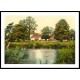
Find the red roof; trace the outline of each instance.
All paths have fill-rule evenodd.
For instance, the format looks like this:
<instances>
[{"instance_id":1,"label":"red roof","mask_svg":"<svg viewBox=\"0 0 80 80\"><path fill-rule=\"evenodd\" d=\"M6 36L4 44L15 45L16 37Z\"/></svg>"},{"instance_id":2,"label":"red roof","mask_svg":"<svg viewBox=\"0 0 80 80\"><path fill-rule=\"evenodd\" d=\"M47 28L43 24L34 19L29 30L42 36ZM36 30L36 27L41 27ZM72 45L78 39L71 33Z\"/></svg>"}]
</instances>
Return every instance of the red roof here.
<instances>
[{"instance_id":1,"label":"red roof","mask_svg":"<svg viewBox=\"0 0 80 80\"><path fill-rule=\"evenodd\" d=\"M30 37L33 38L39 38L43 35L39 34L34 34Z\"/></svg>"}]
</instances>

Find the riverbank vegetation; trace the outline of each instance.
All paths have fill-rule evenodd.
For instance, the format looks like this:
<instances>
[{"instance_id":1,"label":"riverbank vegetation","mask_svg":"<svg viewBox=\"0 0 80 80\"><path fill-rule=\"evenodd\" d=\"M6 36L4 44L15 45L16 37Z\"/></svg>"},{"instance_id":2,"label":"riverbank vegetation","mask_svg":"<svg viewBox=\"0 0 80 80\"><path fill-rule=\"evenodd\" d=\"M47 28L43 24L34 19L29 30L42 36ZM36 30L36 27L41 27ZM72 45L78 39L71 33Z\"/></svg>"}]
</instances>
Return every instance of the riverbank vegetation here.
<instances>
[{"instance_id":1,"label":"riverbank vegetation","mask_svg":"<svg viewBox=\"0 0 80 80\"><path fill-rule=\"evenodd\" d=\"M17 48L15 47L24 48L31 49L29 48L34 49L34 48L37 49L38 47L38 49L42 48L51 49L55 49L68 48L74 48L75 46L75 42L74 41L64 42L59 42L55 41L57 42L51 41L28 41L24 42L6 42L6 43L5 47L12 48ZM9 44L9 45L8 46L8 44Z\"/></svg>"},{"instance_id":2,"label":"riverbank vegetation","mask_svg":"<svg viewBox=\"0 0 80 80\"><path fill-rule=\"evenodd\" d=\"M73 48L63 48L57 51L57 55L58 55L56 60L56 64L75 64L75 49Z\"/></svg>"},{"instance_id":3,"label":"riverbank vegetation","mask_svg":"<svg viewBox=\"0 0 80 80\"><path fill-rule=\"evenodd\" d=\"M19 48L15 47L17 48L6 48L5 51L5 63L8 64L27 64L28 62L27 63L28 55L26 52L26 49L24 48Z\"/></svg>"},{"instance_id":4,"label":"riverbank vegetation","mask_svg":"<svg viewBox=\"0 0 80 80\"><path fill-rule=\"evenodd\" d=\"M57 51L57 58L55 64L74 64L75 62L75 42L74 41L64 42L59 42L45 41L31 41L33 42L29 41L31 42L27 41L29 42L11 42L7 48L7 44L10 42L6 43L5 56L5 60L6 62L4 63L10 64L14 63L15 64L21 64L25 63L28 64L27 60L28 56L28 54L26 52L27 49L56 49ZM26 56L26 59L23 58Z\"/></svg>"}]
</instances>

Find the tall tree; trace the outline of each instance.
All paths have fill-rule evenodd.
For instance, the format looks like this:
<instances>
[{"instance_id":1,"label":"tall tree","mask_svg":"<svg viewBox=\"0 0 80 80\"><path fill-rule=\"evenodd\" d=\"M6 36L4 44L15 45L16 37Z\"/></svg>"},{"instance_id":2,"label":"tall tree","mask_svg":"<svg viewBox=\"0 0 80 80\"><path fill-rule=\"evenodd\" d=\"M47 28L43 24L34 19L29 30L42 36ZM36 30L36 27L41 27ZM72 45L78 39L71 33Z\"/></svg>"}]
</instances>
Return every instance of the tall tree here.
<instances>
[{"instance_id":1,"label":"tall tree","mask_svg":"<svg viewBox=\"0 0 80 80\"><path fill-rule=\"evenodd\" d=\"M60 40L61 41L65 39L69 40L70 36L69 30L69 26L65 19L62 19L56 24L54 34L55 36L53 37L57 40Z\"/></svg>"},{"instance_id":2,"label":"tall tree","mask_svg":"<svg viewBox=\"0 0 80 80\"><path fill-rule=\"evenodd\" d=\"M49 34L53 34L53 28L51 27L48 26L44 27L41 31L41 33L46 35Z\"/></svg>"},{"instance_id":3,"label":"tall tree","mask_svg":"<svg viewBox=\"0 0 80 80\"><path fill-rule=\"evenodd\" d=\"M21 24L25 29L27 33L28 31L29 36L28 40L30 40L30 34L35 32L36 28L38 25L36 23L35 19L30 16L29 16L25 19L20 21L19 24Z\"/></svg>"},{"instance_id":4,"label":"tall tree","mask_svg":"<svg viewBox=\"0 0 80 80\"><path fill-rule=\"evenodd\" d=\"M13 22L11 23L9 23L5 29L5 39L10 40L8 39L12 36L10 35L14 27Z\"/></svg>"},{"instance_id":5,"label":"tall tree","mask_svg":"<svg viewBox=\"0 0 80 80\"><path fill-rule=\"evenodd\" d=\"M17 24L16 24L14 29L13 27L13 31L12 31L10 40L12 41L16 40L17 41L21 41L19 40L24 41L28 39L28 35L27 35L24 27L21 26L23 25Z\"/></svg>"}]
</instances>

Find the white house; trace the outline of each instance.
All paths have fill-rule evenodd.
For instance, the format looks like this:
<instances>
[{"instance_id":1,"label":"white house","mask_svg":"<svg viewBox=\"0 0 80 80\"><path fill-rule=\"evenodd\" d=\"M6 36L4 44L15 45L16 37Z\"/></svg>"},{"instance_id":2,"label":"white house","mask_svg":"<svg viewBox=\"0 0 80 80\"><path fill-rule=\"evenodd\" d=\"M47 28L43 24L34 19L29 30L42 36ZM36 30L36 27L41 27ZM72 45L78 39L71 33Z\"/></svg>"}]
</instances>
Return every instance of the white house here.
<instances>
[{"instance_id":1,"label":"white house","mask_svg":"<svg viewBox=\"0 0 80 80\"><path fill-rule=\"evenodd\" d=\"M43 35L40 34L31 34L30 37L31 40L41 40L41 36Z\"/></svg>"},{"instance_id":2,"label":"white house","mask_svg":"<svg viewBox=\"0 0 80 80\"><path fill-rule=\"evenodd\" d=\"M46 39L41 39L42 35L43 34L36 33L38 34L31 34L30 36L30 40L44 40ZM54 40L54 35L50 35L50 39L47 40Z\"/></svg>"}]
</instances>

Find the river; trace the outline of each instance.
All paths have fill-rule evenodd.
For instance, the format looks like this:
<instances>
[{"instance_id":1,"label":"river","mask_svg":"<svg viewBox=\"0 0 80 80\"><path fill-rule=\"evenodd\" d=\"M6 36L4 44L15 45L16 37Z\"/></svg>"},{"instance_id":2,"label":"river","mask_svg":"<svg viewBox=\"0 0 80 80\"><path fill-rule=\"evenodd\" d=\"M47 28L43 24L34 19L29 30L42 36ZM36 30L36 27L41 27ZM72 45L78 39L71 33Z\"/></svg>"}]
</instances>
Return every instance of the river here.
<instances>
[{"instance_id":1,"label":"river","mask_svg":"<svg viewBox=\"0 0 80 80\"><path fill-rule=\"evenodd\" d=\"M56 50L54 49L27 49L28 59L28 63L31 64L51 64L55 63L56 59Z\"/></svg>"}]
</instances>

